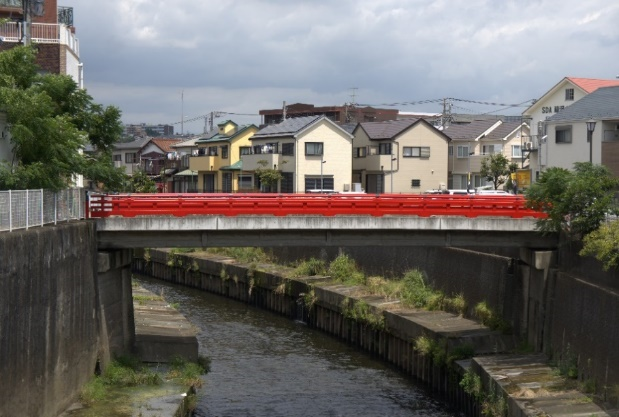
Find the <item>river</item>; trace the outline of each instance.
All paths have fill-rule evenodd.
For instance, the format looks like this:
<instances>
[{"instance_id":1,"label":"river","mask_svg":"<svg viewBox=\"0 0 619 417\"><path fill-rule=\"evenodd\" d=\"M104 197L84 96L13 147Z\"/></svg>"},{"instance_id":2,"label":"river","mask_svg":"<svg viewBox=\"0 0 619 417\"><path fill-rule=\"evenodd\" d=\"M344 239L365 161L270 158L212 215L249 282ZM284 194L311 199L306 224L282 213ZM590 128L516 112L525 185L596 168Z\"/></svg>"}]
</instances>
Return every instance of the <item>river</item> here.
<instances>
[{"instance_id":1,"label":"river","mask_svg":"<svg viewBox=\"0 0 619 417\"><path fill-rule=\"evenodd\" d=\"M169 303L177 303L179 309L198 329L199 353L212 359L211 372L204 377L204 385L198 392L198 403L195 416L201 417L280 417L315 416L342 417L346 416L397 417L427 416L438 417L454 417L459 415L441 401L434 398L411 378L363 352L319 331L309 328L305 325L243 303L212 294L155 280L141 278L137 282L157 294L162 293Z\"/></svg>"}]
</instances>

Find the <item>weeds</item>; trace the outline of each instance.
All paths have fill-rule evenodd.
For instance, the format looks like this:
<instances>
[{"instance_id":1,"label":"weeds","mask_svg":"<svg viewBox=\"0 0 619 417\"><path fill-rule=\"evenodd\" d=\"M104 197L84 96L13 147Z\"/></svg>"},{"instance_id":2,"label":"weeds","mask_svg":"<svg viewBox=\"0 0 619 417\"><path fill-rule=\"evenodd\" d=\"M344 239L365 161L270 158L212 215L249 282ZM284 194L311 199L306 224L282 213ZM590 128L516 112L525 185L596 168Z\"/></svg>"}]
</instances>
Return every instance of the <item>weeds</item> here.
<instances>
[{"instance_id":1,"label":"weeds","mask_svg":"<svg viewBox=\"0 0 619 417\"><path fill-rule=\"evenodd\" d=\"M250 247L235 247L231 248L209 248L205 251L208 253L222 255L231 257L242 263L266 263L270 262L271 258L262 248Z\"/></svg>"},{"instance_id":2,"label":"weeds","mask_svg":"<svg viewBox=\"0 0 619 417\"><path fill-rule=\"evenodd\" d=\"M349 298L345 298L342 303L341 310L344 317L366 324L376 330L385 330L385 319L381 311L376 311L368 304L362 300L352 300Z\"/></svg>"},{"instance_id":3,"label":"weeds","mask_svg":"<svg viewBox=\"0 0 619 417\"><path fill-rule=\"evenodd\" d=\"M201 387L203 383L201 376L207 374L210 370L211 363L210 358L200 356L197 363L186 361L183 357L177 356L171 359L170 366L171 368L166 377L170 379L178 379L183 385L196 387L197 388Z\"/></svg>"},{"instance_id":4,"label":"weeds","mask_svg":"<svg viewBox=\"0 0 619 417\"><path fill-rule=\"evenodd\" d=\"M304 261L296 267L292 275L295 277L325 275L327 274L327 269L324 261L319 260L314 258L310 258L309 260Z\"/></svg>"},{"instance_id":5,"label":"weeds","mask_svg":"<svg viewBox=\"0 0 619 417\"><path fill-rule=\"evenodd\" d=\"M480 320L482 324L488 327L493 330L498 330L504 333L508 333L511 329L509 323L496 314L493 309L491 309L485 301L482 301L477 304L474 309L474 313L476 317Z\"/></svg>"}]
</instances>

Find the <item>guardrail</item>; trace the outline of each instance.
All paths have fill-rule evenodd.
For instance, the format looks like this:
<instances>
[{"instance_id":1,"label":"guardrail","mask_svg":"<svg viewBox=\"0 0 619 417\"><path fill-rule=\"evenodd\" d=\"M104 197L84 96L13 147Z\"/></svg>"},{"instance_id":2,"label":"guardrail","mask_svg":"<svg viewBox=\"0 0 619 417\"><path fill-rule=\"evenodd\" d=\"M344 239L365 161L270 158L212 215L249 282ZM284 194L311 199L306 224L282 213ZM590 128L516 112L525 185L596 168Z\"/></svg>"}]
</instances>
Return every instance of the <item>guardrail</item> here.
<instances>
[{"instance_id":1,"label":"guardrail","mask_svg":"<svg viewBox=\"0 0 619 417\"><path fill-rule=\"evenodd\" d=\"M422 217L439 216L462 216L466 217L499 216L514 218L545 218L547 214L526 208L524 196L437 195L369 194L334 194L330 195L292 194L117 194L113 195L91 194L89 212L90 217L97 218L116 216L128 217L145 216L165 216L214 215L234 216L239 215L272 215L276 216L299 215L320 215L324 216L345 215L368 215L373 216L396 215L414 215Z\"/></svg>"},{"instance_id":2,"label":"guardrail","mask_svg":"<svg viewBox=\"0 0 619 417\"><path fill-rule=\"evenodd\" d=\"M41 189L35 190L16 190L0 191L0 231L8 231L52 224L64 221L83 219L86 215L86 195L84 189L76 188L55 192Z\"/></svg>"}]
</instances>

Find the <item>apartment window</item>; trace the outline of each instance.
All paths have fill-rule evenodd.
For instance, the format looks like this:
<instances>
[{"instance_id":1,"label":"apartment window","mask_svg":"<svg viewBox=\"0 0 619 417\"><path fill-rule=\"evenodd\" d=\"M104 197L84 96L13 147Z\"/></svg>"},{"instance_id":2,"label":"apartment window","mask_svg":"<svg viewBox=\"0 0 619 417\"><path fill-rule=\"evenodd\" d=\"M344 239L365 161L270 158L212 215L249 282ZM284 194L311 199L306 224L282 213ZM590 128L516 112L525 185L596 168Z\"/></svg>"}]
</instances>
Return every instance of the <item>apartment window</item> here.
<instances>
[{"instance_id":1,"label":"apartment window","mask_svg":"<svg viewBox=\"0 0 619 417\"><path fill-rule=\"evenodd\" d=\"M208 156L217 156L218 154L218 150L217 146L209 146L207 152Z\"/></svg>"},{"instance_id":2,"label":"apartment window","mask_svg":"<svg viewBox=\"0 0 619 417\"><path fill-rule=\"evenodd\" d=\"M238 184L239 190L250 190L253 188L252 181L252 176L250 175L239 175L238 180Z\"/></svg>"},{"instance_id":3,"label":"apartment window","mask_svg":"<svg viewBox=\"0 0 619 417\"><path fill-rule=\"evenodd\" d=\"M392 143L381 143L379 146L379 154L382 155L391 155L392 153Z\"/></svg>"},{"instance_id":4,"label":"apartment window","mask_svg":"<svg viewBox=\"0 0 619 417\"><path fill-rule=\"evenodd\" d=\"M571 126L557 126L555 131L556 133L555 138L555 142L558 143L572 143L572 130Z\"/></svg>"},{"instance_id":5,"label":"apartment window","mask_svg":"<svg viewBox=\"0 0 619 417\"><path fill-rule=\"evenodd\" d=\"M520 145L512 145L512 157L514 158L518 158L522 157L522 149Z\"/></svg>"},{"instance_id":6,"label":"apartment window","mask_svg":"<svg viewBox=\"0 0 619 417\"><path fill-rule=\"evenodd\" d=\"M411 187L414 188L419 188L421 185L421 180L419 179L412 179L411 182Z\"/></svg>"},{"instance_id":7,"label":"apartment window","mask_svg":"<svg viewBox=\"0 0 619 417\"><path fill-rule=\"evenodd\" d=\"M482 145L482 154L485 155L491 155L498 154L502 153L504 147L500 144L491 144L489 145Z\"/></svg>"},{"instance_id":8,"label":"apartment window","mask_svg":"<svg viewBox=\"0 0 619 417\"><path fill-rule=\"evenodd\" d=\"M306 156L319 155L323 155L323 143L321 142L307 142L305 145L305 152Z\"/></svg>"},{"instance_id":9,"label":"apartment window","mask_svg":"<svg viewBox=\"0 0 619 417\"><path fill-rule=\"evenodd\" d=\"M226 145L222 146L221 147L221 157L224 159L228 159L228 146Z\"/></svg>"},{"instance_id":10,"label":"apartment window","mask_svg":"<svg viewBox=\"0 0 619 417\"><path fill-rule=\"evenodd\" d=\"M261 145L257 145L253 147L253 153L256 154L277 154L278 152L278 143L266 143L268 144Z\"/></svg>"},{"instance_id":11,"label":"apartment window","mask_svg":"<svg viewBox=\"0 0 619 417\"><path fill-rule=\"evenodd\" d=\"M129 164L133 163L137 163L137 153L126 153L125 156L125 163Z\"/></svg>"},{"instance_id":12,"label":"apartment window","mask_svg":"<svg viewBox=\"0 0 619 417\"><path fill-rule=\"evenodd\" d=\"M403 147L403 157L427 158L431 157L430 156L430 147Z\"/></svg>"},{"instance_id":13,"label":"apartment window","mask_svg":"<svg viewBox=\"0 0 619 417\"><path fill-rule=\"evenodd\" d=\"M239 147L240 155L250 155L251 153L251 147Z\"/></svg>"},{"instance_id":14,"label":"apartment window","mask_svg":"<svg viewBox=\"0 0 619 417\"><path fill-rule=\"evenodd\" d=\"M113 161L116 162L121 162L122 160L122 155L120 154L114 154L113 157Z\"/></svg>"},{"instance_id":15,"label":"apartment window","mask_svg":"<svg viewBox=\"0 0 619 417\"><path fill-rule=\"evenodd\" d=\"M282 144L282 155L290 156L294 156L294 143L286 143Z\"/></svg>"},{"instance_id":16,"label":"apartment window","mask_svg":"<svg viewBox=\"0 0 619 417\"><path fill-rule=\"evenodd\" d=\"M332 176L322 176L322 187L320 183L321 178L313 176L306 176L305 179L305 188L306 192L310 190L334 190L334 180Z\"/></svg>"},{"instance_id":17,"label":"apartment window","mask_svg":"<svg viewBox=\"0 0 619 417\"><path fill-rule=\"evenodd\" d=\"M355 147L353 150L353 157L356 158L362 158L366 157L367 152L367 148L365 147Z\"/></svg>"},{"instance_id":18,"label":"apartment window","mask_svg":"<svg viewBox=\"0 0 619 417\"><path fill-rule=\"evenodd\" d=\"M293 185L293 173L282 172L282 178L280 184L280 192L283 193L292 193L294 192Z\"/></svg>"},{"instance_id":19,"label":"apartment window","mask_svg":"<svg viewBox=\"0 0 619 417\"><path fill-rule=\"evenodd\" d=\"M574 99L574 90L573 88L569 88L565 90L565 100L568 101L573 101Z\"/></svg>"},{"instance_id":20,"label":"apartment window","mask_svg":"<svg viewBox=\"0 0 619 417\"><path fill-rule=\"evenodd\" d=\"M457 158L468 158L470 153L469 150L469 146L465 146L459 145L457 148Z\"/></svg>"}]
</instances>

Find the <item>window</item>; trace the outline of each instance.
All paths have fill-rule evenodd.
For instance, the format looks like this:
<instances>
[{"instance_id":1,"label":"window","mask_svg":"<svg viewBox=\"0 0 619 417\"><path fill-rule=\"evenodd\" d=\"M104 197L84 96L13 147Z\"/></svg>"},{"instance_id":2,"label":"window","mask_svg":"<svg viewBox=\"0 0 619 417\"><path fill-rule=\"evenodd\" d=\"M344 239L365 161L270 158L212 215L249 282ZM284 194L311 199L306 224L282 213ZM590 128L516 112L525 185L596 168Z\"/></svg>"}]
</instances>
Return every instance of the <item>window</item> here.
<instances>
[{"instance_id":1,"label":"window","mask_svg":"<svg viewBox=\"0 0 619 417\"><path fill-rule=\"evenodd\" d=\"M321 142L307 142L305 145L305 152L306 156L317 155L323 155L323 143Z\"/></svg>"},{"instance_id":2,"label":"window","mask_svg":"<svg viewBox=\"0 0 619 417\"><path fill-rule=\"evenodd\" d=\"M459 145L457 148L457 158L468 158L470 153L469 150L469 146L465 146Z\"/></svg>"},{"instance_id":3,"label":"window","mask_svg":"<svg viewBox=\"0 0 619 417\"><path fill-rule=\"evenodd\" d=\"M517 158L522 157L522 149L520 145L512 145L512 157Z\"/></svg>"},{"instance_id":4,"label":"window","mask_svg":"<svg viewBox=\"0 0 619 417\"><path fill-rule=\"evenodd\" d=\"M221 157L224 159L228 159L228 146L226 145L222 146L221 147Z\"/></svg>"},{"instance_id":5,"label":"window","mask_svg":"<svg viewBox=\"0 0 619 417\"><path fill-rule=\"evenodd\" d=\"M574 90L573 88L569 88L565 90L565 100L568 101L573 101L574 99Z\"/></svg>"},{"instance_id":6,"label":"window","mask_svg":"<svg viewBox=\"0 0 619 417\"><path fill-rule=\"evenodd\" d=\"M113 157L113 161L116 162L121 162L122 160L122 155L120 154L114 154Z\"/></svg>"},{"instance_id":7,"label":"window","mask_svg":"<svg viewBox=\"0 0 619 417\"><path fill-rule=\"evenodd\" d=\"M392 153L392 143L381 143L379 146L379 154L382 155L391 155Z\"/></svg>"},{"instance_id":8,"label":"window","mask_svg":"<svg viewBox=\"0 0 619 417\"><path fill-rule=\"evenodd\" d=\"M282 145L282 155L291 156L295 155L294 154L294 143L285 143L283 144Z\"/></svg>"},{"instance_id":9,"label":"window","mask_svg":"<svg viewBox=\"0 0 619 417\"><path fill-rule=\"evenodd\" d=\"M305 188L306 192L310 190L334 190L334 180L332 176L322 176L323 183L321 188L320 182L321 178L313 176L305 177Z\"/></svg>"},{"instance_id":10,"label":"window","mask_svg":"<svg viewBox=\"0 0 619 417\"><path fill-rule=\"evenodd\" d=\"M367 148L365 147L355 147L353 150L353 157L356 158L362 158L366 157L367 152Z\"/></svg>"},{"instance_id":11,"label":"window","mask_svg":"<svg viewBox=\"0 0 619 417\"><path fill-rule=\"evenodd\" d=\"M239 147L240 156L241 155L250 155L251 153L251 147Z\"/></svg>"},{"instance_id":12,"label":"window","mask_svg":"<svg viewBox=\"0 0 619 417\"><path fill-rule=\"evenodd\" d=\"M571 126L558 126L556 127L556 131L555 142L558 143L572 143L571 128Z\"/></svg>"},{"instance_id":13,"label":"window","mask_svg":"<svg viewBox=\"0 0 619 417\"><path fill-rule=\"evenodd\" d=\"M503 145L499 144L490 144L488 145L482 145L482 155L491 155L498 154L502 153L503 149Z\"/></svg>"},{"instance_id":14,"label":"window","mask_svg":"<svg viewBox=\"0 0 619 417\"><path fill-rule=\"evenodd\" d=\"M126 153L125 156L125 163L129 164L133 163L137 163L137 153Z\"/></svg>"},{"instance_id":15,"label":"window","mask_svg":"<svg viewBox=\"0 0 619 417\"><path fill-rule=\"evenodd\" d=\"M450 145L448 148L448 154L449 156L453 156L453 146Z\"/></svg>"},{"instance_id":16,"label":"window","mask_svg":"<svg viewBox=\"0 0 619 417\"><path fill-rule=\"evenodd\" d=\"M218 154L218 150L217 146L210 146L209 148L208 146L207 152L208 156L217 156Z\"/></svg>"},{"instance_id":17,"label":"window","mask_svg":"<svg viewBox=\"0 0 619 417\"><path fill-rule=\"evenodd\" d=\"M430 147L403 147L403 157L429 158L430 156Z\"/></svg>"},{"instance_id":18,"label":"window","mask_svg":"<svg viewBox=\"0 0 619 417\"><path fill-rule=\"evenodd\" d=\"M293 173L282 172L282 178L280 186L280 192L283 193L292 193L294 192L293 185Z\"/></svg>"},{"instance_id":19,"label":"window","mask_svg":"<svg viewBox=\"0 0 619 417\"><path fill-rule=\"evenodd\" d=\"M421 180L419 179L412 179L411 182L411 187L414 188L419 188L421 185Z\"/></svg>"},{"instance_id":20,"label":"window","mask_svg":"<svg viewBox=\"0 0 619 417\"><path fill-rule=\"evenodd\" d=\"M252 181L252 176L250 175L239 175L238 182L239 191L240 190L250 190L253 188Z\"/></svg>"}]
</instances>

